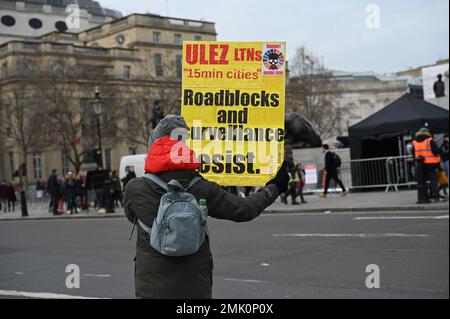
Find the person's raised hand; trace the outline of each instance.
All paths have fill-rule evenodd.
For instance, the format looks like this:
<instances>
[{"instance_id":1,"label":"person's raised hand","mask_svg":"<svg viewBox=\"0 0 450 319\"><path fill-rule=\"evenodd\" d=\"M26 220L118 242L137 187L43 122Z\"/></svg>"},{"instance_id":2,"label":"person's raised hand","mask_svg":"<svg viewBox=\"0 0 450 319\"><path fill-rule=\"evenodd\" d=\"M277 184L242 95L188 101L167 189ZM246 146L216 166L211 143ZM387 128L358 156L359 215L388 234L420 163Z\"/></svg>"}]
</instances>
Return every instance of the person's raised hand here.
<instances>
[{"instance_id":1,"label":"person's raised hand","mask_svg":"<svg viewBox=\"0 0 450 319\"><path fill-rule=\"evenodd\" d=\"M284 193L288 190L289 180L289 176L287 172L287 165L286 161L284 161L276 176L270 181L265 185L273 184L276 185L280 195Z\"/></svg>"}]
</instances>

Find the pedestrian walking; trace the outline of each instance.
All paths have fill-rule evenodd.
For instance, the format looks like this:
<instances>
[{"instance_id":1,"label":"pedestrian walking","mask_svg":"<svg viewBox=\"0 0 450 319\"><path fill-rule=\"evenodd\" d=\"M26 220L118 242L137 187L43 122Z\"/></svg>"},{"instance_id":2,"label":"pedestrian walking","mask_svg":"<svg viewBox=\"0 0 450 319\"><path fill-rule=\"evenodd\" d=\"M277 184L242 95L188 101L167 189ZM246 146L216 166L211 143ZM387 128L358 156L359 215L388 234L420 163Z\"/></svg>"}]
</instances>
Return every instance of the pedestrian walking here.
<instances>
[{"instance_id":1,"label":"pedestrian walking","mask_svg":"<svg viewBox=\"0 0 450 319\"><path fill-rule=\"evenodd\" d=\"M126 174L125 178L122 179L123 189L125 192L125 189L128 183L132 180L137 178L136 174L134 171L134 166L126 166L125 168Z\"/></svg>"},{"instance_id":2,"label":"pedestrian walking","mask_svg":"<svg viewBox=\"0 0 450 319\"><path fill-rule=\"evenodd\" d=\"M202 232L204 239L197 242L186 241L183 245L195 245L200 244L200 248L192 254L175 257L164 255L149 244L149 230L152 226L158 212L162 195L166 193L164 189L170 186L177 190L188 189L188 193L180 193L184 196L195 196L194 200L201 205L203 213L207 210L210 217L238 222L248 222L259 216L262 211L273 203L280 194L286 191L289 179L286 172L285 163L273 180L253 194L246 198L241 198L223 190L218 184L202 179L198 172L200 165L193 151L189 149L187 145L181 144L183 158L175 163L171 161L170 150L181 142L170 137L173 129L182 128L187 130L187 126L182 117L176 116L166 116L151 134L149 142L149 154L146 161L145 172L153 174L153 178L159 180L158 185L148 176L135 179L128 183L125 190L124 206L127 219L132 223L137 223L137 238L135 268L135 281L136 297L141 298L166 299L212 299L212 279L213 261L211 253L209 239L212 234ZM202 223L206 221L206 216L202 216ZM188 207L184 209L192 209L194 205Z\"/></svg>"},{"instance_id":3,"label":"pedestrian walking","mask_svg":"<svg viewBox=\"0 0 450 319\"><path fill-rule=\"evenodd\" d=\"M79 189L79 206L82 211L84 211L89 210L88 191L88 186L86 180L86 175L84 171L80 171L77 177L77 181Z\"/></svg>"},{"instance_id":4,"label":"pedestrian walking","mask_svg":"<svg viewBox=\"0 0 450 319\"><path fill-rule=\"evenodd\" d=\"M303 190L305 186L306 182L306 172L304 166L300 163L298 164L297 165L297 171L299 175L299 181L297 184L297 193L301 200L302 205L303 204L307 204L307 201L304 199Z\"/></svg>"},{"instance_id":5,"label":"pedestrian walking","mask_svg":"<svg viewBox=\"0 0 450 319\"><path fill-rule=\"evenodd\" d=\"M111 178L112 181L114 185L113 186L113 195L114 207L119 207L123 207L122 197L122 191L121 182L119 178L118 173L117 171L112 171Z\"/></svg>"},{"instance_id":6,"label":"pedestrian walking","mask_svg":"<svg viewBox=\"0 0 450 319\"><path fill-rule=\"evenodd\" d=\"M429 129L423 128L416 133L413 143L413 152L417 167L418 190L426 193L421 196L419 195L418 203L430 203L432 198L435 202L440 202L439 188L438 190L439 177L438 173L441 163L441 158L440 156L441 150L434 141ZM429 192L425 191L427 187L425 183L430 182Z\"/></svg>"},{"instance_id":7,"label":"pedestrian walking","mask_svg":"<svg viewBox=\"0 0 450 319\"><path fill-rule=\"evenodd\" d=\"M56 169L53 169L51 174L48 179L47 184L47 191L50 196L49 211L51 213L53 213L53 215L58 215L58 209L60 194L60 188L57 171Z\"/></svg>"},{"instance_id":8,"label":"pedestrian walking","mask_svg":"<svg viewBox=\"0 0 450 319\"><path fill-rule=\"evenodd\" d=\"M343 183L338 176L339 172L338 170L341 164L341 160L339 156L335 153L331 151L328 144L323 144L322 149L324 154L325 162L325 185L323 193L321 195L322 198L326 198L328 194L329 184L332 179L342 190L341 195L343 197L349 194Z\"/></svg>"},{"instance_id":9,"label":"pedestrian walking","mask_svg":"<svg viewBox=\"0 0 450 319\"><path fill-rule=\"evenodd\" d=\"M103 203L101 207L104 209L106 209L106 213L115 213L114 200L115 186L115 182L113 178L113 172L109 172L109 176L106 179L104 183L103 192Z\"/></svg>"},{"instance_id":10,"label":"pedestrian walking","mask_svg":"<svg viewBox=\"0 0 450 319\"><path fill-rule=\"evenodd\" d=\"M15 191L15 187L13 183L9 183L8 186L8 211L11 212L15 212L15 205L17 201L17 199Z\"/></svg>"},{"instance_id":11,"label":"pedestrian walking","mask_svg":"<svg viewBox=\"0 0 450 319\"><path fill-rule=\"evenodd\" d=\"M7 212L8 196L8 185L5 180L2 180L0 183L0 210L2 206L5 213Z\"/></svg>"},{"instance_id":12,"label":"pedestrian walking","mask_svg":"<svg viewBox=\"0 0 450 319\"><path fill-rule=\"evenodd\" d=\"M56 215L60 215L65 214L65 207L66 197L65 186L66 180L62 177L58 179L58 195L56 200L57 204L57 211Z\"/></svg>"},{"instance_id":13,"label":"pedestrian walking","mask_svg":"<svg viewBox=\"0 0 450 319\"><path fill-rule=\"evenodd\" d=\"M43 181L38 180L36 184L36 202L40 204L41 207L42 205L44 200L45 186L45 182Z\"/></svg>"},{"instance_id":14,"label":"pedestrian walking","mask_svg":"<svg viewBox=\"0 0 450 319\"><path fill-rule=\"evenodd\" d=\"M74 176L72 172L68 172L64 187L64 195L67 202L67 210L71 215L74 214L78 214L77 207L77 198L79 195L79 185L78 181L74 178Z\"/></svg>"},{"instance_id":15,"label":"pedestrian walking","mask_svg":"<svg viewBox=\"0 0 450 319\"><path fill-rule=\"evenodd\" d=\"M290 194L291 200L292 205L297 205L301 204L296 201L297 193L297 185L300 180L299 177L299 173L297 169L297 163L293 156L293 149L289 148L285 150L285 161L286 163L288 176L290 177L288 190L284 193L280 195L281 200L284 204L288 205L287 198Z\"/></svg>"}]
</instances>

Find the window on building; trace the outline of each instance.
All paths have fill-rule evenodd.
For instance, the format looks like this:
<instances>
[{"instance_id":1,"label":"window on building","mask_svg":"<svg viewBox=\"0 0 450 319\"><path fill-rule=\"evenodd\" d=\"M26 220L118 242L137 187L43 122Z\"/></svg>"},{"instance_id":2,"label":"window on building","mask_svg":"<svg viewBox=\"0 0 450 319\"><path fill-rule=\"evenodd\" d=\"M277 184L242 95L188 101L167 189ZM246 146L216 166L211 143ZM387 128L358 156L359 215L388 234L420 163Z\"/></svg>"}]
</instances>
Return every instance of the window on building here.
<instances>
[{"instance_id":1,"label":"window on building","mask_svg":"<svg viewBox=\"0 0 450 319\"><path fill-rule=\"evenodd\" d=\"M15 179L14 178L15 167L14 158L14 154L11 152L8 153L9 163L9 168L11 180Z\"/></svg>"},{"instance_id":2,"label":"window on building","mask_svg":"<svg viewBox=\"0 0 450 319\"><path fill-rule=\"evenodd\" d=\"M105 168L108 170L112 170L112 150L110 149L106 149L105 152Z\"/></svg>"},{"instance_id":3,"label":"window on building","mask_svg":"<svg viewBox=\"0 0 450 319\"><path fill-rule=\"evenodd\" d=\"M68 28L66 23L63 21L59 21L55 23L55 27L58 31L62 33L66 32Z\"/></svg>"},{"instance_id":4,"label":"window on building","mask_svg":"<svg viewBox=\"0 0 450 319\"><path fill-rule=\"evenodd\" d=\"M127 114L126 112L127 118L127 126L129 130L131 130L135 128L134 118L133 113L133 109L132 105L128 105L127 108Z\"/></svg>"},{"instance_id":5,"label":"window on building","mask_svg":"<svg viewBox=\"0 0 450 319\"><path fill-rule=\"evenodd\" d=\"M178 78L182 78L182 55L177 55L176 58L176 68L177 76Z\"/></svg>"},{"instance_id":6,"label":"window on building","mask_svg":"<svg viewBox=\"0 0 450 319\"><path fill-rule=\"evenodd\" d=\"M1 17L1 21L3 25L7 27L11 27L15 25L16 23L16 22L15 18L9 15L5 15Z\"/></svg>"},{"instance_id":7,"label":"window on building","mask_svg":"<svg viewBox=\"0 0 450 319\"><path fill-rule=\"evenodd\" d=\"M202 41L202 36L198 35L195 35L194 37L194 41Z\"/></svg>"},{"instance_id":8,"label":"window on building","mask_svg":"<svg viewBox=\"0 0 450 319\"><path fill-rule=\"evenodd\" d=\"M87 163L97 163L97 150L95 149L89 149L91 150L86 150L84 153L84 162Z\"/></svg>"},{"instance_id":9,"label":"window on building","mask_svg":"<svg viewBox=\"0 0 450 319\"><path fill-rule=\"evenodd\" d=\"M136 147L130 147L129 150L129 155L135 155L137 154L137 150Z\"/></svg>"},{"instance_id":10,"label":"window on building","mask_svg":"<svg viewBox=\"0 0 450 319\"><path fill-rule=\"evenodd\" d=\"M2 77L6 78L8 75L8 67L7 63L3 63L2 66Z\"/></svg>"},{"instance_id":11,"label":"window on building","mask_svg":"<svg viewBox=\"0 0 450 319\"><path fill-rule=\"evenodd\" d=\"M64 6L64 1L62 0L47 0L47 3L53 6L57 6L61 7Z\"/></svg>"},{"instance_id":12,"label":"window on building","mask_svg":"<svg viewBox=\"0 0 450 319\"><path fill-rule=\"evenodd\" d=\"M131 77L131 66L127 65L123 67L123 75L125 79L130 79Z\"/></svg>"},{"instance_id":13,"label":"window on building","mask_svg":"<svg viewBox=\"0 0 450 319\"><path fill-rule=\"evenodd\" d=\"M5 122L5 130L7 135L11 134L12 132L12 109L10 105L5 105L5 112L4 116Z\"/></svg>"},{"instance_id":14,"label":"window on building","mask_svg":"<svg viewBox=\"0 0 450 319\"><path fill-rule=\"evenodd\" d=\"M69 160L67 154L68 153L64 150L62 150L61 153L62 171L62 172L64 176L70 171L70 167Z\"/></svg>"},{"instance_id":15,"label":"window on building","mask_svg":"<svg viewBox=\"0 0 450 319\"><path fill-rule=\"evenodd\" d=\"M37 116L38 116L40 107L39 106L39 105L32 103L34 104L29 103L31 104L30 106L29 113L33 118Z\"/></svg>"},{"instance_id":16,"label":"window on building","mask_svg":"<svg viewBox=\"0 0 450 319\"><path fill-rule=\"evenodd\" d=\"M181 45L183 41L182 40L182 35L180 34L174 34L174 44L179 45Z\"/></svg>"},{"instance_id":17,"label":"window on building","mask_svg":"<svg viewBox=\"0 0 450 319\"><path fill-rule=\"evenodd\" d=\"M161 39L161 32L153 32L153 42L156 43L160 43Z\"/></svg>"},{"instance_id":18,"label":"window on building","mask_svg":"<svg viewBox=\"0 0 450 319\"><path fill-rule=\"evenodd\" d=\"M155 62L155 66L156 76L160 76L160 77L164 76L163 62L163 58L162 54L156 53L154 56Z\"/></svg>"},{"instance_id":19,"label":"window on building","mask_svg":"<svg viewBox=\"0 0 450 319\"><path fill-rule=\"evenodd\" d=\"M43 24L41 20L36 18L33 18L29 20L29 26L34 29L38 29L42 28Z\"/></svg>"},{"instance_id":20,"label":"window on building","mask_svg":"<svg viewBox=\"0 0 450 319\"><path fill-rule=\"evenodd\" d=\"M43 169L42 154L43 153L37 152L33 154L33 165L34 179L37 180L42 180L43 178Z\"/></svg>"}]
</instances>

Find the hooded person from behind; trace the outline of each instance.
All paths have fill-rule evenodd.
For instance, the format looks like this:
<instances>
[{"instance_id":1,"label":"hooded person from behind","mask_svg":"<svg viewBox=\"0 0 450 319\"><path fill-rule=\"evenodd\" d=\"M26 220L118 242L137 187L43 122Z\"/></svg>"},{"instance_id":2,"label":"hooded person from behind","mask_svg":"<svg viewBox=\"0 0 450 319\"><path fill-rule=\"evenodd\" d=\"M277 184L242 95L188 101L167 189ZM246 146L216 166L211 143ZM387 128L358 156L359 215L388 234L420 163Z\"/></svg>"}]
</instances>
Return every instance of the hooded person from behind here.
<instances>
[{"instance_id":1,"label":"hooded person from behind","mask_svg":"<svg viewBox=\"0 0 450 319\"><path fill-rule=\"evenodd\" d=\"M209 243L210 233L206 235L205 239L199 250L194 254L181 257L169 257L161 254L150 245L148 233L137 222L137 232L135 270L135 293L137 298L168 299L212 299L213 271L213 260ZM182 136L186 136L188 128L182 116L167 115L158 125L152 133L149 139L149 149L144 172L156 175L166 182L176 179L185 189L195 177L200 176L198 172L200 165L195 154L183 141ZM287 190L289 178L286 172L286 167L284 163L276 177L257 192L246 198L241 198L225 191L218 184L202 179L191 187L188 191L198 201L202 199L206 200L209 216L218 219L228 220L236 222L248 222L259 216L263 210L272 204L277 198L279 194ZM150 228L157 214L161 197L166 192L146 177L142 177L130 181L125 191L124 206L126 217L130 222L135 223L136 218Z\"/></svg>"}]
</instances>

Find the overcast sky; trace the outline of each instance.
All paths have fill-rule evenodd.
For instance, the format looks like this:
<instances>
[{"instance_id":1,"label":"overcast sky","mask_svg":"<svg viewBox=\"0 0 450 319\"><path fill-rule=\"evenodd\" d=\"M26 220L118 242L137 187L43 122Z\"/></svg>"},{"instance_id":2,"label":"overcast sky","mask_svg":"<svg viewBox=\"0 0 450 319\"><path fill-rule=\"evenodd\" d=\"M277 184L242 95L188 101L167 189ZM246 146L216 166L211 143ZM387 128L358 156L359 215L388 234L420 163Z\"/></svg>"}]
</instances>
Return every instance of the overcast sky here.
<instances>
[{"instance_id":1,"label":"overcast sky","mask_svg":"<svg viewBox=\"0 0 450 319\"><path fill-rule=\"evenodd\" d=\"M121 11L125 15L133 13L151 13L167 16L215 22L219 41L282 41L288 41L288 59L295 52L295 48L303 45L322 57L326 66L332 69L346 71L375 71L381 73L388 73L427 64L433 64L437 59L449 58L449 0L443 0L271 0L103 0L99 0L103 6ZM379 9L379 28L376 27L376 10L367 7L375 3ZM367 21L375 28L369 28L365 25Z\"/></svg>"}]
</instances>

